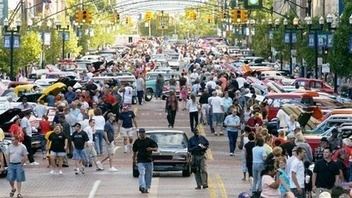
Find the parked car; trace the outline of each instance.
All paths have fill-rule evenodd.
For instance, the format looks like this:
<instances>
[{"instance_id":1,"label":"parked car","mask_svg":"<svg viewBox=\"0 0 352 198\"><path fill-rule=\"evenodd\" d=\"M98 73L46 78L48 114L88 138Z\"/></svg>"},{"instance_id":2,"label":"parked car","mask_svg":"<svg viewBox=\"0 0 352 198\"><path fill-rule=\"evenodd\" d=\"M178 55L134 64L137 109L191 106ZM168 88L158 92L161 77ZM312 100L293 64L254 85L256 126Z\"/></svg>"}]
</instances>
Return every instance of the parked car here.
<instances>
[{"instance_id":1,"label":"parked car","mask_svg":"<svg viewBox=\"0 0 352 198\"><path fill-rule=\"evenodd\" d=\"M146 136L152 139L158 144L158 151L152 153L153 162L154 166L154 171L159 171L163 172L168 171L182 171L182 177L189 177L191 174L191 155L188 151L188 138L184 131L170 130L154 130L152 131L147 131ZM133 176L138 178L139 174L137 165L133 162Z\"/></svg>"},{"instance_id":2,"label":"parked car","mask_svg":"<svg viewBox=\"0 0 352 198\"><path fill-rule=\"evenodd\" d=\"M325 92L331 94L335 93L334 92L334 89L329 85L325 82L321 80L317 79L303 78L298 78L290 85L294 86L298 84L301 87L303 87L308 90L311 90Z\"/></svg>"}]
</instances>

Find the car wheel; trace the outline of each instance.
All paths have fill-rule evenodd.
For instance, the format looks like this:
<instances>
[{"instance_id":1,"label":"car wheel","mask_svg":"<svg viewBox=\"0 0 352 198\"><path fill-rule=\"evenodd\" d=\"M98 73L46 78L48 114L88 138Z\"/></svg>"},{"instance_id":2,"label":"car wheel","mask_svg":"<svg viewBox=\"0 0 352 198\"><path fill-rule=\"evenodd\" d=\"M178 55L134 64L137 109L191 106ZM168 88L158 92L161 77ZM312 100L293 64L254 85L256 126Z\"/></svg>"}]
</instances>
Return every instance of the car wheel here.
<instances>
[{"instance_id":1,"label":"car wheel","mask_svg":"<svg viewBox=\"0 0 352 198\"><path fill-rule=\"evenodd\" d=\"M182 171L182 176L185 177L189 177L191 174L191 168L189 165L187 169Z\"/></svg>"},{"instance_id":2,"label":"car wheel","mask_svg":"<svg viewBox=\"0 0 352 198\"><path fill-rule=\"evenodd\" d=\"M153 96L153 90L149 88L149 89L146 90L145 98L145 102L146 101L148 102L152 100Z\"/></svg>"}]
</instances>

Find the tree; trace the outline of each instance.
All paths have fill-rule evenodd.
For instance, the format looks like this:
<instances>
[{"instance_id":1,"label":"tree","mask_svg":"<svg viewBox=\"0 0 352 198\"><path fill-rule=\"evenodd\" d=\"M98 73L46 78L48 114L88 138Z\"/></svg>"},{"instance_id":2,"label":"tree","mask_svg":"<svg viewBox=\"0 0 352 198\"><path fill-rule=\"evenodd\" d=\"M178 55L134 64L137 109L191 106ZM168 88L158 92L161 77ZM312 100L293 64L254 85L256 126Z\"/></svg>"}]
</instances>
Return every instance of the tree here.
<instances>
[{"instance_id":1,"label":"tree","mask_svg":"<svg viewBox=\"0 0 352 198\"><path fill-rule=\"evenodd\" d=\"M41 52L41 43L40 38L38 32L32 31L27 31L22 35L21 39L21 43L20 47L15 53L16 60L15 63L15 68L14 70L15 72L31 63L35 63L39 60Z\"/></svg>"},{"instance_id":2,"label":"tree","mask_svg":"<svg viewBox=\"0 0 352 198\"><path fill-rule=\"evenodd\" d=\"M333 46L329 54L328 59L332 67L332 70L338 74L336 75L343 76L348 76L352 74L352 56L349 52L348 48L352 33L350 24L349 23L349 17L351 16L352 12L352 2L348 0L345 0L345 9L341 18L341 21L335 33L333 41Z\"/></svg>"}]
</instances>

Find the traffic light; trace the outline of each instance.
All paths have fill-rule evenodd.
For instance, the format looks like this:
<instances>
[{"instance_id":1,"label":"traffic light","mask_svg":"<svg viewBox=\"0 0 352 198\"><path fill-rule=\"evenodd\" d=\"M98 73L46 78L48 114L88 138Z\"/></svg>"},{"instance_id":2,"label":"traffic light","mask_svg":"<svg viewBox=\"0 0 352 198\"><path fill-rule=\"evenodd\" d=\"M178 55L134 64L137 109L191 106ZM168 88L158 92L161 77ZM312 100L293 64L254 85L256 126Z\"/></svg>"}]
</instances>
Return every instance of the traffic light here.
<instances>
[{"instance_id":1,"label":"traffic light","mask_svg":"<svg viewBox=\"0 0 352 198\"><path fill-rule=\"evenodd\" d=\"M244 7L247 9L255 9L262 8L263 6L263 0L245 0L244 3Z\"/></svg>"},{"instance_id":2,"label":"traffic light","mask_svg":"<svg viewBox=\"0 0 352 198\"><path fill-rule=\"evenodd\" d=\"M147 12L146 12L144 17L145 21L150 21L153 17L153 13L149 11Z\"/></svg>"},{"instance_id":3,"label":"traffic light","mask_svg":"<svg viewBox=\"0 0 352 198\"><path fill-rule=\"evenodd\" d=\"M76 11L75 16L75 21L78 23L82 22L83 18L83 14L82 11L78 10L80 11Z\"/></svg>"},{"instance_id":4,"label":"traffic light","mask_svg":"<svg viewBox=\"0 0 352 198\"><path fill-rule=\"evenodd\" d=\"M88 24L92 23L92 16L90 12L86 10L83 10L82 13L82 20L84 23L88 23Z\"/></svg>"},{"instance_id":5,"label":"traffic light","mask_svg":"<svg viewBox=\"0 0 352 198\"><path fill-rule=\"evenodd\" d=\"M228 17L228 15L227 10L224 10L222 14L222 18L225 19L229 18Z\"/></svg>"},{"instance_id":6,"label":"traffic light","mask_svg":"<svg viewBox=\"0 0 352 198\"><path fill-rule=\"evenodd\" d=\"M232 23L237 23L238 21L237 22L238 16L238 12L237 14L238 10L239 9L231 9L230 11L230 15Z\"/></svg>"},{"instance_id":7,"label":"traffic light","mask_svg":"<svg viewBox=\"0 0 352 198\"><path fill-rule=\"evenodd\" d=\"M240 18L242 23L246 23L248 20L248 10L241 10L240 13Z\"/></svg>"}]
</instances>

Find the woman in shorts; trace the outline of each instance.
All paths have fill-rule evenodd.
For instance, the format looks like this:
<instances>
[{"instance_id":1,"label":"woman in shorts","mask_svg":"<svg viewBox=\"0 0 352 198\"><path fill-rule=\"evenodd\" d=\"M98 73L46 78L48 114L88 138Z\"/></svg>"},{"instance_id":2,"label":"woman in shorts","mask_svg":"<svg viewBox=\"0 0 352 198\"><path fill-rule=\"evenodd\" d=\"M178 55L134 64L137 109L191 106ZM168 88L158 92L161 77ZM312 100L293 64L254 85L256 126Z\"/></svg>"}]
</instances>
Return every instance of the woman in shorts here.
<instances>
[{"instance_id":1,"label":"woman in shorts","mask_svg":"<svg viewBox=\"0 0 352 198\"><path fill-rule=\"evenodd\" d=\"M68 142L67 138L63 132L61 124L54 127L53 133L51 133L48 139L51 142L49 150L52 170L51 169L50 174L56 174L55 169L55 168L58 169L58 174L62 175L63 174L62 169L63 160L66 155L66 151L68 143Z\"/></svg>"}]
</instances>

